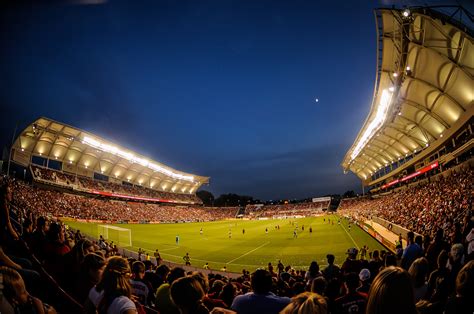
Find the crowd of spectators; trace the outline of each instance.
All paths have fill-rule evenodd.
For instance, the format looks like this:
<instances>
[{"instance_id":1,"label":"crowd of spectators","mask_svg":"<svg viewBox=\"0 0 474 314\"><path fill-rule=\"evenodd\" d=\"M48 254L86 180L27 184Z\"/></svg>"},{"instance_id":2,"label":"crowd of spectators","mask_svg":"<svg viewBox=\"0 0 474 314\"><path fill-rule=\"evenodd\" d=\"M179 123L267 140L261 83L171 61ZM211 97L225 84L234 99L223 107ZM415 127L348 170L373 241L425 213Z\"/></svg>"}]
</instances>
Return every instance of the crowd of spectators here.
<instances>
[{"instance_id":1,"label":"crowd of spectators","mask_svg":"<svg viewBox=\"0 0 474 314\"><path fill-rule=\"evenodd\" d=\"M14 202L18 207L33 208L42 215L56 217L68 217L80 219L116 221L162 222L187 222L220 220L228 218L234 218L238 210L238 207L228 207L224 208L180 205L165 205L154 203L132 202L128 202L99 197L93 197L82 195L72 194L33 186L21 181L14 181L14 187L15 195Z\"/></svg>"},{"instance_id":2,"label":"crowd of spectators","mask_svg":"<svg viewBox=\"0 0 474 314\"><path fill-rule=\"evenodd\" d=\"M461 227L469 215L467 211L471 210L473 195L473 169L463 169L446 177L441 174L435 178L423 183L409 187L404 190L375 198L369 197L343 200L338 210L341 214L368 219L374 216L384 219L419 234L428 236L432 238L436 235L437 230L442 229L447 231L447 236L455 242L460 242L463 231Z\"/></svg>"},{"instance_id":3,"label":"crowd of spectators","mask_svg":"<svg viewBox=\"0 0 474 314\"><path fill-rule=\"evenodd\" d=\"M3 278L3 293L0 299L0 313L54 313L58 311L66 313L241 313L322 313L356 313L379 314L406 313L461 314L474 312L474 258L473 253L474 225L469 198L472 192L472 172L468 171L399 192L399 203L418 208L410 192L423 199L422 204L427 207L426 189L430 188L431 201L435 204L422 212L453 213L445 217L447 225L439 224L431 216L419 214L419 209L414 211L413 217L425 219L431 224L420 233L433 230L435 236L417 240L413 232L408 232L407 245L400 256L384 251L371 251L367 259L354 248L348 248L346 261L338 261L328 252L327 265L321 266L314 260L306 270L297 270L280 262L274 267L270 262L267 267L253 272L243 271L241 276L234 278L218 274L186 271L184 266L170 268L164 264L153 265L149 260L141 261L128 257L120 256L116 247L102 239L96 242L85 239L79 231L68 230L60 221L50 217L80 212L94 207L107 206L100 203L84 203L80 211L71 210L86 200L105 201L34 188L23 181L0 185L0 206L1 212L0 273ZM139 203L123 204L128 209L114 217L121 218L129 210L135 213L142 210ZM54 289L45 289L45 273L50 274L58 286ZM64 288L65 294L57 294L58 287ZM380 199L358 201L379 203ZM449 221L450 216L457 220L461 212L463 217L459 220ZM361 212L369 215L369 209L364 207ZM346 214L356 210L345 207ZM105 215L89 212L92 217ZM385 209L378 207L376 213L381 213ZM452 194L448 198L442 192ZM217 210L200 208L203 211ZM415 222L412 226L421 226Z\"/></svg>"},{"instance_id":4,"label":"crowd of spectators","mask_svg":"<svg viewBox=\"0 0 474 314\"><path fill-rule=\"evenodd\" d=\"M191 204L200 204L203 202L194 194L175 193L160 191L140 185L124 184L117 183L100 180L96 180L88 177L80 176L52 169L36 166L31 166L31 171L35 180L43 182L62 186L70 188L74 187L80 190L88 192L97 191L114 193L127 196L152 198Z\"/></svg>"},{"instance_id":5,"label":"crowd of spectators","mask_svg":"<svg viewBox=\"0 0 474 314\"><path fill-rule=\"evenodd\" d=\"M245 213L247 217L254 218L264 217L271 218L269 217L298 216L309 216L322 214L323 210L327 210L329 206L330 200L326 201L318 202L311 202L292 204L285 204L263 205L247 205L245 209Z\"/></svg>"}]
</instances>

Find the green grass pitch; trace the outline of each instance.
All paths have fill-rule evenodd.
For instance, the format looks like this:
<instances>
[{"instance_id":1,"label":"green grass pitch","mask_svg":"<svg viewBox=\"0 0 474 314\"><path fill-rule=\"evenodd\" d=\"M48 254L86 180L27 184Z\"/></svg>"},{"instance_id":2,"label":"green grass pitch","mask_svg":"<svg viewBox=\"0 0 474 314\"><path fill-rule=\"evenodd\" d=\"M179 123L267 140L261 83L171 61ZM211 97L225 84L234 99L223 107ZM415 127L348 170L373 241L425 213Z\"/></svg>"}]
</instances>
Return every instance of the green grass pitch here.
<instances>
[{"instance_id":1,"label":"green grass pitch","mask_svg":"<svg viewBox=\"0 0 474 314\"><path fill-rule=\"evenodd\" d=\"M319 217L310 217L298 219L254 220L230 220L214 222L167 224L120 224L115 226L131 229L133 250L144 249L152 256L154 251L158 248L163 259L173 262L183 263L182 257L189 251L192 266L202 267L207 261L211 269L219 270L225 265L228 271L239 272L244 268L251 271L257 268L266 266L270 262L275 265L280 259L284 265L290 265L297 269L308 267L311 261L316 260L321 266L326 264L326 254L331 253L336 256L336 264L342 264L346 257L345 253L349 247L361 247L366 244L370 250L384 250L383 246L354 224L349 232L347 220L341 218L341 225L337 225L337 215L327 215ZM98 237L98 224L73 222L66 222L71 227L91 236ZM295 226L290 223L298 224L298 237L294 239L293 232ZM109 231L109 239L114 241L114 231ZM179 245L174 241L177 234L180 238ZM336 223L328 225L328 218ZM279 230L275 229L276 224L280 226ZM233 235L229 239L229 230ZM308 232L311 225L313 232ZM202 227L203 234L199 235ZM264 231L268 227L268 234Z\"/></svg>"}]
</instances>

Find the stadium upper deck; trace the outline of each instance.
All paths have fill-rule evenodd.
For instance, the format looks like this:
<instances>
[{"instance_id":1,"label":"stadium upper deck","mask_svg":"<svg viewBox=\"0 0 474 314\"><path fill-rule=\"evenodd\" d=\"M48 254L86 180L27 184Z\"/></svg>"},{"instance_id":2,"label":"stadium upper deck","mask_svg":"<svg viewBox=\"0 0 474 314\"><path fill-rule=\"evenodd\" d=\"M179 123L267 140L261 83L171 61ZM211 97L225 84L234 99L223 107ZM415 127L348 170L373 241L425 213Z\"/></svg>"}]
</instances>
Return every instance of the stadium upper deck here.
<instances>
[{"instance_id":1,"label":"stadium upper deck","mask_svg":"<svg viewBox=\"0 0 474 314\"><path fill-rule=\"evenodd\" d=\"M12 160L21 165L27 167L32 163L73 174L120 184L132 184L166 192L192 194L203 184L208 183L209 177L198 176L173 169L160 163L147 158L130 150L118 146L95 135L71 126L42 117L38 119L24 129L16 139L12 148Z\"/></svg>"},{"instance_id":2,"label":"stadium upper deck","mask_svg":"<svg viewBox=\"0 0 474 314\"><path fill-rule=\"evenodd\" d=\"M442 166L472 149L473 143L472 135L474 92L474 47L473 30L454 18L460 16L472 24L472 15L462 7L424 8L394 9L376 9L375 13L378 39L376 76L373 100L370 112L356 139L341 164L345 171L353 171L367 186L378 187L398 179L404 178L417 171ZM449 16L440 12L439 9L450 9L453 14Z\"/></svg>"}]
</instances>

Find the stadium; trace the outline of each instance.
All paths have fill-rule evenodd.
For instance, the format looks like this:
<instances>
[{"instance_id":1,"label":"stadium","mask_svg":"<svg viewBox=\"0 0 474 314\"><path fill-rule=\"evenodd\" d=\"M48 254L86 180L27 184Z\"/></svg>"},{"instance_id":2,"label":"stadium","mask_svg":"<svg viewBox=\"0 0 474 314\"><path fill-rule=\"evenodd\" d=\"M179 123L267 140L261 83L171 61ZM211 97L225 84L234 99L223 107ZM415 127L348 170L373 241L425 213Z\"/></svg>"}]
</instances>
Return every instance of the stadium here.
<instances>
[{"instance_id":1,"label":"stadium","mask_svg":"<svg viewBox=\"0 0 474 314\"><path fill-rule=\"evenodd\" d=\"M426 7L382 8L374 10L377 35L376 75L370 110L358 134L346 135L355 138L341 162L341 172L355 174L362 183L363 193L357 197L319 196L299 202L248 202L232 206L212 206L197 193L212 184L214 178L174 169L156 158L86 130L46 117L39 117L16 131L2 168L3 175L1 193L2 218L1 273L4 289L0 313L28 313L28 305L49 313L229 313L285 313L473 313L471 298L474 284L474 216L472 212L473 182L474 31L464 19L472 20L472 14L462 7ZM104 306L108 276L116 276L129 288L111 292L111 301ZM23 305L9 284L21 281L31 295ZM117 299L126 297L128 309L112 310ZM105 290L96 303L91 293L97 286ZM312 310L297 312L297 307L314 302ZM271 295L270 299L246 300L248 294L260 297Z\"/></svg>"}]
</instances>

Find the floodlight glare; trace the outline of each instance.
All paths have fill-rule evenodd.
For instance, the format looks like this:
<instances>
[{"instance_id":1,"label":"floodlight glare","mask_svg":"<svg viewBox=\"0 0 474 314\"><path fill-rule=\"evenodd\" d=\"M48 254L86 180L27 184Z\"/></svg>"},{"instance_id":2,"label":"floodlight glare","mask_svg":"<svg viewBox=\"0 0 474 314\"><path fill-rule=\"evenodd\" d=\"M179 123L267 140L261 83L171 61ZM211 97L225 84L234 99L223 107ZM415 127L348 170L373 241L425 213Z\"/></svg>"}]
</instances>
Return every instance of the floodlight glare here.
<instances>
[{"instance_id":1,"label":"floodlight glare","mask_svg":"<svg viewBox=\"0 0 474 314\"><path fill-rule=\"evenodd\" d=\"M123 151L116 147L105 143L102 143L96 140L89 137L85 136L82 142L97 149L116 155L123 158L127 160L131 163L137 163L143 166L164 174L176 179L194 182L194 177L192 176L176 173L168 169L158 165L154 164L143 158L141 158L129 152Z\"/></svg>"},{"instance_id":2,"label":"floodlight glare","mask_svg":"<svg viewBox=\"0 0 474 314\"><path fill-rule=\"evenodd\" d=\"M402 13L403 16L405 17L409 17L411 12L410 11L409 9L405 9Z\"/></svg>"},{"instance_id":3,"label":"floodlight glare","mask_svg":"<svg viewBox=\"0 0 474 314\"><path fill-rule=\"evenodd\" d=\"M354 160L359 154L363 148L374 135L381 127L385 121L389 107L391 102L392 94L385 89L382 92L379 105L376 112L375 116L372 120L367 127L365 131L359 139L354 149L351 154L351 160Z\"/></svg>"}]
</instances>

